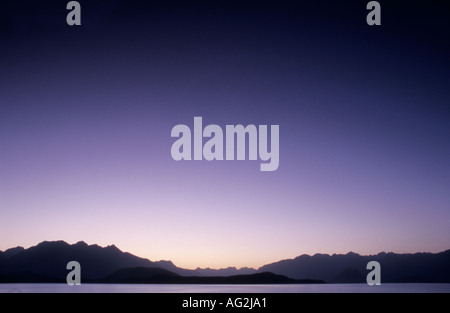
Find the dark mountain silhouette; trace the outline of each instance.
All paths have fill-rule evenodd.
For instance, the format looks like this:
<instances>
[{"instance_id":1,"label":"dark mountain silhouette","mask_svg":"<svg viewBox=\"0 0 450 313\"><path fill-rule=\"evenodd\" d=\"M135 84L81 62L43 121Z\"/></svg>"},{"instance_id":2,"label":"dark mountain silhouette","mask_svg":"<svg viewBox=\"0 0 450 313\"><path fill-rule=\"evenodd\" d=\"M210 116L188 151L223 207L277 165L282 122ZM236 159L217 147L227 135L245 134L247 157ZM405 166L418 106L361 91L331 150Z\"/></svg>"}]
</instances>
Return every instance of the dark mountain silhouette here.
<instances>
[{"instance_id":1,"label":"dark mountain silhouette","mask_svg":"<svg viewBox=\"0 0 450 313\"><path fill-rule=\"evenodd\" d=\"M164 261L152 262L146 259L140 258L129 253L124 253L115 246L101 247L97 245L88 245L81 241L73 245L70 245L63 241L57 241L53 242L43 242L26 250L21 247L10 249L4 252L0 252L0 275L10 275L25 277L30 277L36 275L39 277L46 277L48 281L65 279L68 272L65 268L66 264L71 260L75 260L82 264L82 278L85 282L103 278L120 269L138 267L155 267L167 270L182 276L228 276L242 274L251 274L256 273L256 269L250 269L246 268L242 269L231 268L215 270L209 269L204 269L188 270L177 267L170 261Z\"/></svg>"},{"instance_id":2,"label":"dark mountain silhouette","mask_svg":"<svg viewBox=\"0 0 450 313\"><path fill-rule=\"evenodd\" d=\"M331 283L360 283L365 281L366 280L365 276L359 271L351 268L343 271L338 275L331 280Z\"/></svg>"},{"instance_id":3,"label":"dark mountain silhouette","mask_svg":"<svg viewBox=\"0 0 450 313\"><path fill-rule=\"evenodd\" d=\"M29 272L19 272L21 273L9 274L0 274L0 283L62 283L63 281L60 277L60 279L53 277L41 275Z\"/></svg>"},{"instance_id":4,"label":"dark mountain silhouette","mask_svg":"<svg viewBox=\"0 0 450 313\"><path fill-rule=\"evenodd\" d=\"M255 274L256 270L252 270L253 274L249 275L219 276L227 273L240 272L238 269L232 268L217 270L206 269L188 270L179 268L169 261L154 262L123 252L113 245L103 248L97 245L88 245L83 242L70 245L62 241L43 242L26 250L20 247L8 250L0 253L0 283L7 283L65 283L67 273L66 266L69 261L77 261L82 265L81 280L85 283L156 283L161 284L165 283L184 284L268 284L275 283L279 284L298 283L322 283L321 281L303 280L296 280L280 275L269 273L259 273ZM201 273L217 274L213 277L207 277L197 276ZM242 271L250 271L248 268Z\"/></svg>"},{"instance_id":5,"label":"dark mountain silhouette","mask_svg":"<svg viewBox=\"0 0 450 313\"><path fill-rule=\"evenodd\" d=\"M20 248L16 248L16 253L10 253L6 255L6 250L3 254L3 259L0 264L0 275L4 276L7 275L22 275L26 273L46 277L49 279L65 279L68 272L65 267L69 261L75 260L82 264L82 280L90 280L101 279L122 268L137 267L145 267L176 268L171 262L166 261L154 262L123 252L113 245L103 248L97 245L88 245L82 241L72 245L62 241L55 242L43 242L33 247L19 252ZM184 272L181 268L179 272Z\"/></svg>"},{"instance_id":6,"label":"dark mountain silhouette","mask_svg":"<svg viewBox=\"0 0 450 313\"><path fill-rule=\"evenodd\" d=\"M5 259L13 256L25 250L23 247L16 247L7 250L3 252L2 253Z\"/></svg>"},{"instance_id":7,"label":"dark mountain silhouette","mask_svg":"<svg viewBox=\"0 0 450 313\"><path fill-rule=\"evenodd\" d=\"M297 278L308 277L312 279L319 279L329 282L352 283L366 283L365 276L369 272L366 268L368 261L378 261L381 266L381 280L385 283L416 282L425 283L450 283L450 250L435 254L429 253L404 254L386 253L381 253L371 256L363 256L353 253L349 253L345 255L331 255L317 254L313 256L303 255L291 260L285 260L260 267L259 271L268 271L293 278Z\"/></svg>"},{"instance_id":8,"label":"dark mountain silhouette","mask_svg":"<svg viewBox=\"0 0 450 313\"><path fill-rule=\"evenodd\" d=\"M166 283L174 279L182 278L182 276L167 270L159 268L138 267L134 268L127 268L121 269L103 279L98 282L107 283Z\"/></svg>"},{"instance_id":9,"label":"dark mountain silhouette","mask_svg":"<svg viewBox=\"0 0 450 313\"><path fill-rule=\"evenodd\" d=\"M132 268L122 269L109 276L106 279L99 281L104 283L153 284L288 284L323 283L323 281L305 280L295 280L284 276L266 272L248 275L222 276L203 277L197 276L191 276L185 277L163 269L157 268Z\"/></svg>"},{"instance_id":10,"label":"dark mountain silhouette","mask_svg":"<svg viewBox=\"0 0 450 313\"><path fill-rule=\"evenodd\" d=\"M67 273L66 266L69 261L76 260L82 265L82 282L96 282L100 281L107 282L115 281L153 282L177 281L181 283L186 283L186 279L180 280L181 276L190 276L189 281L196 281L196 276L227 276L239 274L256 273L256 270L247 268L240 270L233 268L222 269L218 270L204 269L189 270L176 267L171 261L163 261L153 262L122 251L115 246L101 247L97 245L91 245L81 242L71 245L63 241L43 242L33 247L26 249L19 247L0 252L0 282L65 282ZM241 281L247 281L244 277ZM135 273L139 270L139 275ZM157 272L157 277L153 274ZM176 281L173 277L178 277Z\"/></svg>"},{"instance_id":11,"label":"dark mountain silhouette","mask_svg":"<svg viewBox=\"0 0 450 313\"><path fill-rule=\"evenodd\" d=\"M366 266L369 261L378 261L382 265L381 278L383 283L400 282L409 282L450 283L450 250L435 254L429 253L404 254L382 253L372 256L363 256L353 253L342 255L317 254L313 256L303 255L291 260L285 260L263 266L257 270L248 268L238 269L232 267L224 269L203 269L189 270L176 267L171 261L163 261L153 262L122 251L114 246L102 247L81 242L71 245L63 241L43 242L33 247L26 249L19 247L0 252L0 282L65 282L67 273L66 266L69 261L77 261L82 265L81 278L83 282L169 283L264 283L284 283L322 281L337 283L364 283L367 272Z\"/></svg>"}]
</instances>

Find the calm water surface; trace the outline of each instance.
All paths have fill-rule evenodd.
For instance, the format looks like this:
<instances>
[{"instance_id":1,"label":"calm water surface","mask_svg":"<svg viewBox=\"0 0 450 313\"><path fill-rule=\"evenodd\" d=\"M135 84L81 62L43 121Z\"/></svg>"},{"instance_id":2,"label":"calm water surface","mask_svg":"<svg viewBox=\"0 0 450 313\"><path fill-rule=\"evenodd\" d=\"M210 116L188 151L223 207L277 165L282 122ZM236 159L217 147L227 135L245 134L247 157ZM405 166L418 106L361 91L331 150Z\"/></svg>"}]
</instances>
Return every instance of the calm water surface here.
<instances>
[{"instance_id":1,"label":"calm water surface","mask_svg":"<svg viewBox=\"0 0 450 313\"><path fill-rule=\"evenodd\" d=\"M288 285L178 285L174 284L166 285L159 285L151 284L147 285L109 284L86 284L79 286L69 286L65 284L0 284L0 293L107 293L375 293L379 292L386 293L450 293L450 284L383 284L380 286L369 286L365 284L334 284Z\"/></svg>"}]
</instances>

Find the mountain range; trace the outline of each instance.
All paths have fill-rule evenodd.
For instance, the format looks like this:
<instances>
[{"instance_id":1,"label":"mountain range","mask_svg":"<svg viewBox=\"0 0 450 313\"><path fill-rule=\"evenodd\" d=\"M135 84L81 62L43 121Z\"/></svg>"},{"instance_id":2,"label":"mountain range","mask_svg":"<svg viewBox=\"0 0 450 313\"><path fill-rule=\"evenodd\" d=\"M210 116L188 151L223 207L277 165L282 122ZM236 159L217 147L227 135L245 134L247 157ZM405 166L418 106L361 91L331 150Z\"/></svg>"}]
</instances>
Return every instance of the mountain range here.
<instances>
[{"instance_id":1,"label":"mountain range","mask_svg":"<svg viewBox=\"0 0 450 313\"><path fill-rule=\"evenodd\" d=\"M369 261L378 261L381 265L381 277L382 283L416 282L421 283L450 283L450 250L435 254L429 253L403 254L385 253L369 256L363 256L354 253L329 255L325 254L304 255L262 266L258 269L245 268L239 269L232 267L224 269L200 269L190 270L177 267L170 261L160 261L154 262L122 251L115 246L102 247L81 242L71 245L63 241L44 242L27 249L18 246L0 253L0 283L15 282L56 282L65 283L67 273L66 266L69 261L78 261L81 265L82 282L119 283L227 284L314 283L326 282L331 283L365 283L367 273L366 266Z\"/></svg>"}]
</instances>

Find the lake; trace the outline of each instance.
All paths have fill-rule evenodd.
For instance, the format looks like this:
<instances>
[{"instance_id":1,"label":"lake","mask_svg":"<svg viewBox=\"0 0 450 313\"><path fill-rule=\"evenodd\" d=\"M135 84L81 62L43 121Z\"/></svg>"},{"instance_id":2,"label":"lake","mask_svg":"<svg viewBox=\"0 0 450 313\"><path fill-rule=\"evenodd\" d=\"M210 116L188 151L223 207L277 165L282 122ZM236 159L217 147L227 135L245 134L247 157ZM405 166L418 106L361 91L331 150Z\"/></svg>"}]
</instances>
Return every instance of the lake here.
<instances>
[{"instance_id":1,"label":"lake","mask_svg":"<svg viewBox=\"0 0 450 313\"><path fill-rule=\"evenodd\" d=\"M166 284L162 285L154 284L83 284L79 286L69 286L65 284L0 284L0 293L228 293L335 293L450 293L450 284L383 284L379 286L369 286L365 284L311 284L277 285L180 285Z\"/></svg>"}]
</instances>

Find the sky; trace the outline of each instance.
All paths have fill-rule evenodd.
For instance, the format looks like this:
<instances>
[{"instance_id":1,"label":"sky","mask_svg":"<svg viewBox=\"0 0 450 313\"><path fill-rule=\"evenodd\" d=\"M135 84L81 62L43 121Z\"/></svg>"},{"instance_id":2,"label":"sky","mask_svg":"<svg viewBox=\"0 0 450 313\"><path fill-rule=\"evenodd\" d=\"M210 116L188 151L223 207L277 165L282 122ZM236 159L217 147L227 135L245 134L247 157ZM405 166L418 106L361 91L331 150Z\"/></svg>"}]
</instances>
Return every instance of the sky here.
<instances>
[{"instance_id":1,"label":"sky","mask_svg":"<svg viewBox=\"0 0 450 313\"><path fill-rule=\"evenodd\" d=\"M0 9L0 251L17 246L31 247L42 241L63 240L73 244L82 240L90 244L110 245L151 260L170 260L180 267L255 267L304 254L353 252L367 254L392 251L398 253L439 252L450 248L450 42L449 5L435 1L399 1L394 4L381 1L381 26L366 25L366 1L348 1L345 5L329 1L167 1L146 3L137 1L81 1L81 26L67 26L65 2L51 0L37 1L2 2ZM259 168L261 161L173 161L171 129L180 123L193 127L195 115L203 117L203 125L280 125L279 169L263 173Z\"/></svg>"}]
</instances>

